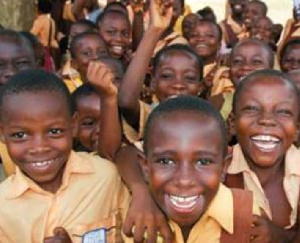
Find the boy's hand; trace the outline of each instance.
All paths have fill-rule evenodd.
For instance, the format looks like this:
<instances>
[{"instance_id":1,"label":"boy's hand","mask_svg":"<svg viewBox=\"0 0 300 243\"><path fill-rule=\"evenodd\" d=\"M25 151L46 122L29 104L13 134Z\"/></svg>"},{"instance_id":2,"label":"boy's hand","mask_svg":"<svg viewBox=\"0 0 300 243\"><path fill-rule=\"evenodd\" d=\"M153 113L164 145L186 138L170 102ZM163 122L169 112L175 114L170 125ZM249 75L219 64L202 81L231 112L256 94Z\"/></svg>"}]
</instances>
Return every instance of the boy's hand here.
<instances>
[{"instance_id":1,"label":"boy's hand","mask_svg":"<svg viewBox=\"0 0 300 243\"><path fill-rule=\"evenodd\" d=\"M254 227L252 229L251 234L251 238L250 242L253 243L279 243L290 242L289 235L285 230L286 229L275 226L271 220L268 217L263 209L261 209L261 212L262 216L260 216L254 215L253 222Z\"/></svg>"},{"instance_id":2,"label":"boy's hand","mask_svg":"<svg viewBox=\"0 0 300 243\"><path fill-rule=\"evenodd\" d=\"M131 204L126 217L123 228L124 233L128 236L134 238L134 242L140 242L155 243L157 238L158 233L163 238L165 243L173 243L173 234L167 222L165 217L161 211L157 206L151 196L148 188L144 188L133 194ZM144 236L147 236L145 240Z\"/></svg>"},{"instance_id":3,"label":"boy's hand","mask_svg":"<svg viewBox=\"0 0 300 243\"><path fill-rule=\"evenodd\" d=\"M101 96L116 96L118 93L117 87L113 84L115 77L113 73L109 67L103 63L99 61L94 61L90 63L88 67L87 78L89 83L99 92Z\"/></svg>"},{"instance_id":4,"label":"boy's hand","mask_svg":"<svg viewBox=\"0 0 300 243\"><path fill-rule=\"evenodd\" d=\"M54 236L45 238L44 241L44 243L72 243L72 241L69 235L65 229L61 227L58 227L53 230Z\"/></svg>"},{"instance_id":5,"label":"boy's hand","mask_svg":"<svg viewBox=\"0 0 300 243\"><path fill-rule=\"evenodd\" d=\"M150 27L157 29L163 30L167 29L170 24L172 18L173 12L173 0L150 0Z\"/></svg>"}]
</instances>

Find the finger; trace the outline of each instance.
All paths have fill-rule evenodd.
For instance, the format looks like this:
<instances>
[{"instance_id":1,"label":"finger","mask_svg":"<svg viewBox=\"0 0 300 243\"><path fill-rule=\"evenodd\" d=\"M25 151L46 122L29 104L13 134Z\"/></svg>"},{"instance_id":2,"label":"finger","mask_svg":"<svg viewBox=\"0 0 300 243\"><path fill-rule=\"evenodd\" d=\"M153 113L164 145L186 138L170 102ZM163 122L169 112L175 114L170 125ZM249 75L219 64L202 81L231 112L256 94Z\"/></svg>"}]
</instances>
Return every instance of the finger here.
<instances>
[{"instance_id":1,"label":"finger","mask_svg":"<svg viewBox=\"0 0 300 243\"><path fill-rule=\"evenodd\" d=\"M132 231L134 223L132 219L127 217L126 218L123 225L123 231L125 235L129 237L133 237L133 229Z\"/></svg>"},{"instance_id":2,"label":"finger","mask_svg":"<svg viewBox=\"0 0 300 243\"><path fill-rule=\"evenodd\" d=\"M53 237L48 237L44 239L43 243L53 243L54 241Z\"/></svg>"},{"instance_id":3,"label":"finger","mask_svg":"<svg viewBox=\"0 0 300 243\"><path fill-rule=\"evenodd\" d=\"M146 228L144 224L142 223L138 224L135 225L134 233L134 237L133 235L134 241L136 243L140 243L144 242L144 237L146 232Z\"/></svg>"},{"instance_id":4,"label":"finger","mask_svg":"<svg viewBox=\"0 0 300 243\"><path fill-rule=\"evenodd\" d=\"M165 218L164 218L162 222L161 221L159 230L160 234L163 238L165 243L173 243L174 241L174 235L170 227Z\"/></svg>"},{"instance_id":5,"label":"finger","mask_svg":"<svg viewBox=\"0 0 300 243\"><path fill-rule=\"evenodd\" d=\"M147 238L146 242L149 243L156 243L157 239L158 229L156 226L152 225L150 226L148 226L147 229Z\"/></svg>"}]
</instances>

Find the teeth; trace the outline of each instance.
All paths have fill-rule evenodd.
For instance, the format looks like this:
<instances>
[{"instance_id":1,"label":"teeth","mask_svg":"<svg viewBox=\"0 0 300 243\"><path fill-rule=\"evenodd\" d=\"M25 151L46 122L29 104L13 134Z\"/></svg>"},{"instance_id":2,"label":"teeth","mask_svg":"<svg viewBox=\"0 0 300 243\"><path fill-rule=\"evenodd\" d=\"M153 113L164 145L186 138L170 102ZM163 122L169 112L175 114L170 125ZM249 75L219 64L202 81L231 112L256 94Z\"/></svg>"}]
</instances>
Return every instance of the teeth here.
<instances>
[{"instance_id":1,"label":"teeth","mask_svg":"<svg viewBox=\"0 0 300 243\"><path fill-rule=\"evenodd\" d=\"M206 48L208 46L205 44L199 44L198 43L197 48L204 48L202 47Z\"/></svg>"},{"instance_id":2,"label":"teeth","mask_svg":"<svg viewBox=\"0 0 300 243\"><path fill-rule=\"evenodd\" d=\"M253 136L252 139L253 140L268 142L277 142L281 141L277 138L273 136L267 135L256 135L258 136Z\"/></svg>"},{"instance_id":3,"label":"teeth","mask_svg":"<svg viewBox=\"0 0 300 243\"><path fill-rule=\"evenodd\" d=\"M170 195L170 200L173 205L178 208L186 209L191 208L196 205L197 201L200 196L199 195L190 197L186 197L174 196Z\"/></svg>"},{"instance_id":4,"label":"teeth","mask_svg":"<svg viewBox=\"0 0 300 243\"><path fill-rule=\"evenodd\" d=\"M254 142L254 143L260 150L265 151L270 151L274 149L278 144L280 140L277 138L273 136L267 135L259 135L251 138Z\"/></svg>"},{"instance_id":5,"label":"teeth","mask_svg":"<svg viewBox=\"0 0 300 243\"><path fill-rule=\"evenodd\" d=\"M124 48L121 46L112 46L112 48L113 52L121 54L119 53L122 53Z\"/></svg>"},{"instance_id":6,"label":"teeth","mask_svg":"<svg viewBox=\"0 0 300 243\"><path fill-rule=\"evenodd\" d=\"M35 167L43 167L48 165L53 161L51 160L47 161L37 162L35 162L31 164Z\"/></svg>"}]
</instances>

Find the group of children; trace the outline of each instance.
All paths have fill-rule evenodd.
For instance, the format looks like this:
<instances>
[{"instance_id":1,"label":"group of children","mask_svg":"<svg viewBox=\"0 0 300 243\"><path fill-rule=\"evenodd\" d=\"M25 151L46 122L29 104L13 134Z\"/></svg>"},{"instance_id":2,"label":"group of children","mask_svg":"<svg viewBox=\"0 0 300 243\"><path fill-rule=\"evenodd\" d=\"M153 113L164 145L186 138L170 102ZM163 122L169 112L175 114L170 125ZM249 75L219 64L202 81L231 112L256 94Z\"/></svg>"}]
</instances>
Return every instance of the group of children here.
<instances>
[{"instance_id":1,"label":"group of children","mask_svg":"<svg viewBox=\"0 0 300 243\"><path fill-rule=\"evenodd\" d=\"M5 180L0 184L0 242L9 243L24 242L67 243L85 242L110 243L130 242L223 243L232 242L273 243L300 243L300 149L299 123L300 111L300 65L298 51L300 40L297 36L297 17L292 27L285 29L281 38L277 28L267 16L267 6L261 0L228 0L229 16L219 24L201 14L187 13L182 22L182 35L174 30L180 16L187 9L183 0L116 2L110 0L94 22L84 19L78 20L94 1L75 0L73 22L69 34L61 44L64 56L55 60L62 65L56 73L44 70L47 55L53 53L28 33L20 33L10 30L0 30L0 153Z\"/></svg>"}]
</instances>

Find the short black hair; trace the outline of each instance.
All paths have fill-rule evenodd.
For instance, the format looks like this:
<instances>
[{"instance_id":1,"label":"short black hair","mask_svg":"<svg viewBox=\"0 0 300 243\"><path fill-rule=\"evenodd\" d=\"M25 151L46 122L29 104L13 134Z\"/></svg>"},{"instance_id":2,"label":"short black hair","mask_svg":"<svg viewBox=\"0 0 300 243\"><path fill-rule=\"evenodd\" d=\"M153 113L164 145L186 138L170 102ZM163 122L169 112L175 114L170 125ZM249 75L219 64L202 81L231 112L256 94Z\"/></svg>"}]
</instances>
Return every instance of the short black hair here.
<instances>
[{"instance_id":1,"label":"short black hair","mask_svg":"<svg viewBox=\"0 0 300 243\"><path fill-rule=\"evenodd\" d=\"M52 73L40 69L38 70L29 70L21 71L12 77L4 84L0 88L0 120L2 117L2 113L3 103L5 98L13 95L27 92L34 93L46 92L53 93L54 97L57 97L58 94L62 96L66 103L68 111L67 112L72 116L74 111L70 93L68 89L64 83L59 77ZM37 103L38 106L38 100Z\"/></svg>"},{"instance_id":2,"label":"short black hair","mask_svg":"<svg viewBox=\"0 0 300 243\"><path fill-rule=\"evenodd\" d=\"M147 155L148 151L149 138L156 120L169 114L175 112L185 111L189 111L202 116L206 116L211 118L215 121L219 131L222 138L222 149L223 157L225 157L227 153L227 138L226 127L223 119L219 112L208 102L200 98L195 97L188 95L184 95L174 98L168 99L160 103L150 114L145 126L144 142L143 146L145 154Z\"/></svg>"},{"instance_id":3,"label":"short black hair","mask_svg":"<svg viewBox=\"0 0 300 243\"><path fill-rule=\"evenodd\" d=\"M99 28L101 24L108 15L113 14L119 15L123 17L125 19L131 29L131 24L129 18L127 14L119 10L108 10L103 12L101 12L103 13L99 15L96 21L96 24L98 28Z\"/></svg>"},{"instance_id":4,"label":"short black hair","mask_svg":"<svg viewBox=\"0 0 300 243\"><path fill-rule=\"evenodd\" d=\"M97 28L96 24L91 21L87 19L81 19L71 24L73 25L70 26L79 25L85 26L89 29L88 31L92 32L97 30Z\"/></svg>"},{"instance_id":5,"label":"short black hair","mask_svg":"<svg viewBox=\"0 0 300 243\"><path fill-rule=\"evenodd\" d=\"M274 53L271 47L266 43L256 38L249 38L238 42L233 48L230 55L230 59L231 61L236 50L237 49L244 45L251 44L255 44L267 50L269 57L269 64L270 68L273 68L275 60L274 59Z\"/></svg>"},{"instance_id":6,"label":"short black hair","mask_svg":"<svg viewBox=\"0 0 300 243\"><path fill-rule=\"evenodd\" d=\"M297 87L293 81L292 81L288 75L280 71L272 69L262 69L264 70L260 70L252 72L248 75L242 79L242 80L238 85L234 94L233 101L233 113L235 114L239 99L241 94L245 87L249 85L258 78L261 77L276 77L282 80L291 86L292 90L294 91L297 98L297 103L300 107L300 95L298 91Z\"/></svg>"},{"instance_id":7,"label":"short black hair","mask_svg":"<svg viewBox=\"0 0 300 243\"><path fill-rule=\"evenodd\" d=\"M90 36L98 38L99 40L103 42L104 46L105 44L105 42L101 36L97 32L89 31L90 32L85 32L78 35L73 38L70 44L70 49L71 57L74 58L76 57L76 49L78 44L82 39L87 37Z\"/></svg>"},{"instance_id":8,"label":"short black hair","mask_svg":"<svg viewBox=\"0 0 300 243\"><path fill-rule=\"evenodd\" d=\"M115 7L119 7L124 10L122 11L123 10L119 10L117 11L121 11L128 15L128 11L125 5L121 2L111 2L107 4L103 10L103 12L115 10L117 10L112 8Z\"/></svg>"},{"instance_id":9,"label":"short black hair","mask_svg":"<svg viewBox=\"0 0 300 243\"><path fill-rule=\"evenodd\" d=\"M266 16L267 14L268 8L266 4L262 1L258 0L253 0L249 1L249 3L253 3L259 5L261 8L263 12L263 15Z\"/></svg>"},{"instance_id":10,"label":"short black hair","mask_svg":"<svg viewBox=\"0 0 300 243\"><path fill-rule=\"evenodd\" d=\"M284 44L284 45L279 54L280 60L280 64L283 58L286 53L287 52L288 52L293 45L300 45L300 37L294 37L292 38Z\"/></svg>"},{"instance_id":11,"label":"short black hair","mask_svg":"<svg viewBox=\"0 0 300 243\"><path fill-rule=\"evenodd\" d=\"M81 98L85 98L86 97L94 94L98 94L97 92L90 84L86 83L76 89L71 95L73 104L74 104L74 109L77 110L78 110L78 103Z\"/></svg>"},{"instance_id":12,"label":"short black hair","mask_svg":"<svg viewBox=\"0 0 300 243\"><path fill-rule=\"evenodd\" d=\"M0 30L0 41L9 39L8 41L11 43L15 43L18 45L23 46L27 48L28 52L35 62L35 56L33 47L29 39L23 34L19 32L17 32L13 30L7 29L2 29L4 30Z\"/></svg>"},{"instance_id":13,"label":"short black hair","mask_svg":"<svg viewBox=\"0 0 300 243\"><path fill-rule=\"evenodd\" d=\"M119 67L124 74L126 71L126 67L124 63L124 62L121 61L121 60L110 57L112 56L107 56L105 57L101 57L100 60L102 62L105 64L109 65L112 64L116 66L118 66L118 69Z\"/></svg>"},{"instance_id":14,"label":"short black hair","mask_svg":"<svg viewBox=\"0 0 300 243\"><path fill-rule=\"evenodd\" d=\"M201 16L202 18L206 20L210 20L212 22L216 23L216 16L212 8L211 8L207 6L207 7L204 8L197 11L197 14Z\"/></svg>"},{"instance_id":15,"label":"short black hair","mask_svg":"<svg viewBox=\"0 0 300 243\"><path fill-rule=\"evenodd\" d=\"M39 12L46 14L50 13L52 10L52 1L50 0L38 0L38 4L37 7Z\"/></svg>"},{"instance_id":16,"label":"short black hair","mask_svg":"<svg viewBox=\"0 0 300 243\"><path fill-rule=\"evenodd\" d=\"M174 45L167 46L163 48L158 52L157 53L153 59L152 62L153 71L152 72L154 76L155 72L156 74L157 68L162 57L166 54L170 52L179 51L187 53L195 57L196 60L198 65L198 69L200 74L200 80L198 81L202 81L203 77L203 70L204 64L201 57L189 46L184 44L172 44Z\"/></svg>"}]
</instances>

